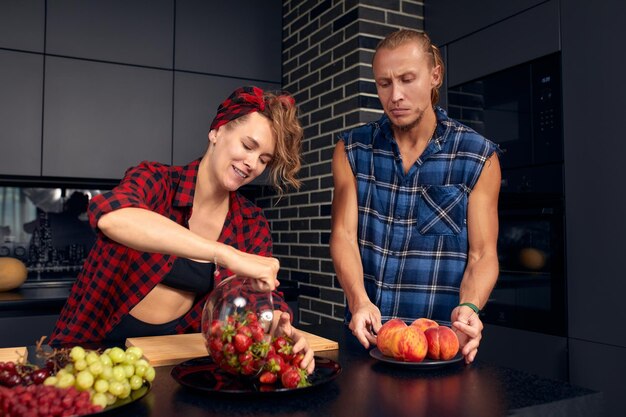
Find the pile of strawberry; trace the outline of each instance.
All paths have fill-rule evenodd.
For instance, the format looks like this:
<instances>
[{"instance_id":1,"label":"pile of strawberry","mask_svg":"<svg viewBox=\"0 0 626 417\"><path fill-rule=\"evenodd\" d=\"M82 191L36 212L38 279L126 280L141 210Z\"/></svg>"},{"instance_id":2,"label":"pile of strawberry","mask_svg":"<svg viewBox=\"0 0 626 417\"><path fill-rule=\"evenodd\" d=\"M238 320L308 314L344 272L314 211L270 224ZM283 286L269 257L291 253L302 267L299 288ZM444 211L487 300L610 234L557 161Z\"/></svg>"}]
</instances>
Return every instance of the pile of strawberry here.
<instances>
[{"instance_id":1,"label":"pile of strawberry","mask_svg":"<svg viewBox=\"0 0 626 417\"><path fill-rule=\"evenodd\" d=\"M301 352L293 353L293 341L285 336L270 337L266 335L264 329L257 316L254 312L247 311L242 314L236 313L230 316L225 321L213 320L208 331L208 349L215 363L222 369L230 374L241 375L255 379L262 385L273 385L280 382L284 388L298 388L310 385L306 371L299 366L304 356Z\"/></svg>"}]
</instances>

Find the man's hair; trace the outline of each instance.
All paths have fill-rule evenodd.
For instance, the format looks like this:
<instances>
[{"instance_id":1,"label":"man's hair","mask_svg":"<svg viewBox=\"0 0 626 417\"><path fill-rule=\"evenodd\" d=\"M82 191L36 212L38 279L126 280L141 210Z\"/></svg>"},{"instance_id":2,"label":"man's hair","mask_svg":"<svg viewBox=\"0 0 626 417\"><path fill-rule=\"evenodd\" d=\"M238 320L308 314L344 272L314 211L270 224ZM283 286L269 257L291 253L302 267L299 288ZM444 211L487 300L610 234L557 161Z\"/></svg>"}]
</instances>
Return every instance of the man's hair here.
<instances>
[{"instance_id":1,"label":"man's hair","mask_svg":"<svg viewBox=\"0 0 626 417\"><path fill-rule=\"evenodd\" d=\"M411 42L415 42L421 46L423 52L430 58L429 61L430 69L440 65L441 71L441 75L438 84L431 90L431 100L433 107L439 100L439 89L443 82L444 68L444 64L438 47L434 45L429 37L426 33L408 29L401 29L387 35L384 39L379 42L375 50L374 56L372 59L372 64L377 52L381 49L394 49L399 46Z\"/></svg>"}]
</instances>

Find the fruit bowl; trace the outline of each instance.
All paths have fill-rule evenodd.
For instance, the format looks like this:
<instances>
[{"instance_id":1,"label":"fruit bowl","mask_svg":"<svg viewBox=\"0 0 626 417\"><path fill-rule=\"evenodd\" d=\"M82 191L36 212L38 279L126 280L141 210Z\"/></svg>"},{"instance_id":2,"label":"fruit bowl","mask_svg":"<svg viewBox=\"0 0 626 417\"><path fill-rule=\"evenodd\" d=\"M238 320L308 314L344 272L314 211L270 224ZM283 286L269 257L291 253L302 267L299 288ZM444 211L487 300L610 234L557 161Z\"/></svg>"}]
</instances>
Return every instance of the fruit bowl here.
<instances>
[{"instance_id":1,"label":"fruit bowl","mask_svg":"<svg viewBox=\"0 0 626 417\"><path fill-rule=\"evenodd\" d=\"M238 375L253 376L260 372L264 364L264 359L267 354L266 349L271 338L270 333L274 310L271 292L262 291L255 286L254 280L232 276L222 281L212 292L209 296L203 310L201 325L202 333L209 353L217 365L223 370L229 373Z\"/></svg>"}]
</instances>

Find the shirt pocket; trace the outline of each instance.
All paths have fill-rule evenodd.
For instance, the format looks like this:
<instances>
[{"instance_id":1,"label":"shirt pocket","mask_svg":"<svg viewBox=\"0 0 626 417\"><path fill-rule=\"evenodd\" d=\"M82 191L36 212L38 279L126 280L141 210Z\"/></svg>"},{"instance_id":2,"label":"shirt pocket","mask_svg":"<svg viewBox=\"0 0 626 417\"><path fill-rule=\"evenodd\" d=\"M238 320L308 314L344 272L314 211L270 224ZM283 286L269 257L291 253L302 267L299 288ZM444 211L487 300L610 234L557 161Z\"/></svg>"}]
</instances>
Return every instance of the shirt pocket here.
<instances>
[{"instance_id":1,"label":"shirt pocket","mask_svg":"<svg viewBox=\"0 0 626 417\"><path fill-rule=\"evenodd\" d=\"M464 189L461 185L430 185L423 187L417 209L418 209L417 228L418 232L423 235L458 235L465 226L467 200L467 196Z\"/></svg>"}]
</instances>

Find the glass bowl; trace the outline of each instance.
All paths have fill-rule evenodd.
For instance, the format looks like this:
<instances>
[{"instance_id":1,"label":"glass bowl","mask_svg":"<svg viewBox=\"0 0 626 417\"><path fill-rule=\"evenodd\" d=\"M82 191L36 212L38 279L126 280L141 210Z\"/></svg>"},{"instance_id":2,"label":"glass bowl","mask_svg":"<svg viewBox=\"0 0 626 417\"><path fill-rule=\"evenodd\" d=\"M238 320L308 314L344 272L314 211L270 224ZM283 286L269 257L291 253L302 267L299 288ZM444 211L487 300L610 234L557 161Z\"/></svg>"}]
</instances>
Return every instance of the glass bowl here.
<instances>
[{"instance_id":1,"label":"glass bowl","mask_svg":"<svg viewBox=\"0 0 626 417\"><path fill-rule=\"evenodd\" d=\"M217 365L226 372L238 375L253 376L259 373L263 366L271 338L270 333L274 310L271 292L262 291L256 288L253 279L243 278L233 276L224 280L211 292L203 309L201 324L202 333L209 353Z\"/></svg>"}]
</instances>

